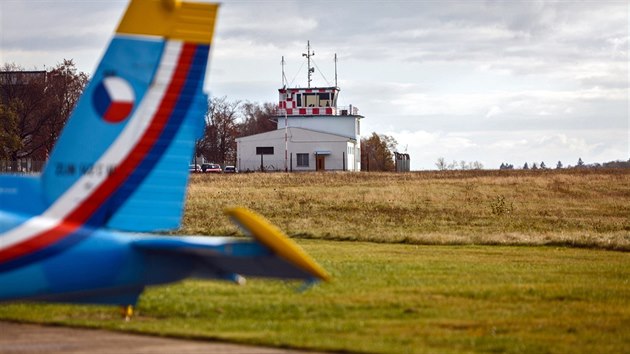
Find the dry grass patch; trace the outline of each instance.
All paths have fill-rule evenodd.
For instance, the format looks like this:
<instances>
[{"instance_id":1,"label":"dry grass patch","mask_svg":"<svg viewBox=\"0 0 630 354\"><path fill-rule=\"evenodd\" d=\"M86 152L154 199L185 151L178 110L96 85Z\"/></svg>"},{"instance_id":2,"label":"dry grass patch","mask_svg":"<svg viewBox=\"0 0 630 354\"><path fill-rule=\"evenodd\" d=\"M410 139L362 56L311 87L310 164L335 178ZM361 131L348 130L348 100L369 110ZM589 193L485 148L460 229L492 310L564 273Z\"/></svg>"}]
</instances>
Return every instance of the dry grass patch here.
<instances>
[{"instance_id":1,"label":"dry grass patch","mask_svg":"<svg viewBox=\"0 0 630 354\"><path fill-rule=\"evenodd\" d=\"M236 235L239 231L221 214L224 208L240 204L260 212L291 235L306 238L425 244L480 244L533 245L548 244L630 250L630 170L549 170L545 171L457 171L396 174L392 173L285 173L222 175L194 175L190 186L183 232L210 235Z\"/></svg>"}]
</instances>

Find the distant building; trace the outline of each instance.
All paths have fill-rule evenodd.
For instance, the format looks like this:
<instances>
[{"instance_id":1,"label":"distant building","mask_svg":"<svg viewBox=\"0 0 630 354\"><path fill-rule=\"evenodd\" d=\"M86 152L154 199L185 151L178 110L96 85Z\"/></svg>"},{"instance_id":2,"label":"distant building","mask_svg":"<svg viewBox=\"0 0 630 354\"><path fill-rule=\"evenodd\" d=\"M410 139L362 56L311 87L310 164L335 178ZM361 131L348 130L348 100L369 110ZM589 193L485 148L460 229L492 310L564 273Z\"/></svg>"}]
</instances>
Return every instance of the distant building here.
<instances>
[{"instance_id":1,"label":"distant building","mask_svg":"<svg viewBox=\"0 0 630 354\"><path fill-rule=\"evenodd\" d=\"M21 85L26 85L31 83L34 81L39 81L44 82L47 78L48 75L46 71L0 71L0 85L10 85L14 86Z\"/></svg>"},{"instance_id":2,"label":"distant building","mask_svg":"<svg viewBox=\"0 0 630 354\"><path fill-rule=\"evenodd\" d=\"M22 92L26 89L28 89L28 85L35 84L44 85L48 78L48 73L45 71L0 71L0 103L7 104L9 103L11 97L15 95L15 92Z\"/></svg>"},{"instance_id":3,"label":"distant building","mask_svg":"<svg viewBox=\"0 0 630 354\"><path fill-rule=\"evenodd\" d=\"M402 153L394 152L395 158L395 166L396 172L410 172L410 158L409 154L405 153Z\"/></svg>"},{"instance_id":4,"label":"distant building","mask_svg":"<svg viewBox=\"0 0 630 354\"><path fill-rule=\"evenodd\" d=\"M336 106L340 88L335 86L331 87L283 88L279 89L279 107L277 119L277 130L236 139L237 145L237 167L241 172L250 171L361 171L360 135L360 120L365 117L358 114L358 109L352 106L344 107ZM309 85L311 80L310 74L313 70L309 63Z\"/></svg>"}]
</instances>

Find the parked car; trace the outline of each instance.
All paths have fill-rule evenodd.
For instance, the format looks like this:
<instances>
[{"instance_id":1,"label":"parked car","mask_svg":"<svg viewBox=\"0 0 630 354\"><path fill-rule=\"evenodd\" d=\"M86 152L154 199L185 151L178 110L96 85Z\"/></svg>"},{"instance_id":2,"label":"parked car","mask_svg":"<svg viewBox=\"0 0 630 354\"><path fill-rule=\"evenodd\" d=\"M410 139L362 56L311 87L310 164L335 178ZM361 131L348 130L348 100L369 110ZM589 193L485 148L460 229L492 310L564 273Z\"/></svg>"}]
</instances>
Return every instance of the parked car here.
<instances>
[{"instance_id":1,"label":"parked car","mask_svg":"<svg viewBox=\"0 0 630 354\"><path fill-rule=\"evenodd\" d=\"M223 172L220 165L218 164L208 163L206 163L201 165L201 171L205 173L219 173Z\"/></svg>"},{"instance_id":2,"label":"parked car","mask_svg":"<svg viewBox=\"0 0 630 354\"><path fill-rule=\"evenodd\" d=\"M238 172L235 166L225 166L224 170L222 171L225 173L236 173Z\"/></svg>"},{"instance_id":3,"label":"parked car","mask_svg":"<svg viewBox=\"0 0 630 354\"><path fill-rule=\"evenodd\" d=\"M201 166L198 164L190 164L189 167L189 172L193 173L197 173L202 171Z\"/></svg>"}]
</instances>

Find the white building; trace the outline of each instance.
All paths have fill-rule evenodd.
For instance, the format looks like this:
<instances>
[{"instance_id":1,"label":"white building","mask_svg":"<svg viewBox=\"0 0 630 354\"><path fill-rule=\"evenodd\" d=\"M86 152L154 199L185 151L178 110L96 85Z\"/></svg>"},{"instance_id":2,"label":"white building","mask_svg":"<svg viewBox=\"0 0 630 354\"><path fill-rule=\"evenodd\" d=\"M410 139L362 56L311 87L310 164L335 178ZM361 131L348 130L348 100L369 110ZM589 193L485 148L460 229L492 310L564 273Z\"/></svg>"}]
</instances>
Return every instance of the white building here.
<instances>
[{"instance_id":1,"label":"white building","mask_svg":"<svg viewBox=\"0 0 630 354\"><path fill-rule=\"evenodd\" d=\"M287 127L286 132L286 145L285 141L285 130L281 129L237 139L237 163L240 172L253 171L267 171L271 170L282 171L321 171L327 170L344 171L358 171L360 167L360 154L357 141L344 136L295 127Z\"/></svg>"},{"instance_id":2,"label":"white building","mask_svg":"<svg viewBox=\"0 0 630 354\"><path fill-rule=\"evenodd\" d=\"M279 90L279 115L277 119L277 130L236 139L237 143L237 167L241 172L250 171L360 171L360 118L356 107L337 107L338 87L326 87L324 88L296 88Z\"/></svg>"}]
</instances>

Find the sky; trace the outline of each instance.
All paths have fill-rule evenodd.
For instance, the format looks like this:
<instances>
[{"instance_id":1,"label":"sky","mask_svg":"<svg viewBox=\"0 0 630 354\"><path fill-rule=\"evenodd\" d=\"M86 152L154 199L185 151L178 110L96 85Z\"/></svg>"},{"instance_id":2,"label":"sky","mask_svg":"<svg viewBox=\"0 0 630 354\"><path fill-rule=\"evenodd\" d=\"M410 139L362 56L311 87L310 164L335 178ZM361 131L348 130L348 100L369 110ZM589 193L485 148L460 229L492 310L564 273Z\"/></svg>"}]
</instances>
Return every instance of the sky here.
<instances>
[{"instance_id":1,"label":"sky","mask_svg":"<svg viewBox=\"0 0 630 354\"><path fill-rule=\"evenodd\" d=\"M306 44L310 40L315 68L312 86L334 86L334 57L337 53L338 85L341 89L338 105L359 107L362 135L385 134L397 139L398 151L410 154L412 170L436 169L436 160L478 162L488 169L495 169L505 162L520 168L525 163L545 163L548 167L576 165L579 158L588 163L630 159L629 62L630 5L628 1L512 1L406 0L382 1L368 0L312 1L267 0L225 0L220 10L205 88L213 95L239 101L277 102L282 80L281 57L285 58L285 73L290 87L302 87L307 85ZM0 0L0 63L16 63L28 69L49 67L72 58L79 69L89 74L93 72L128 2L112 0Z\"/></svg>"}]
</instances>

